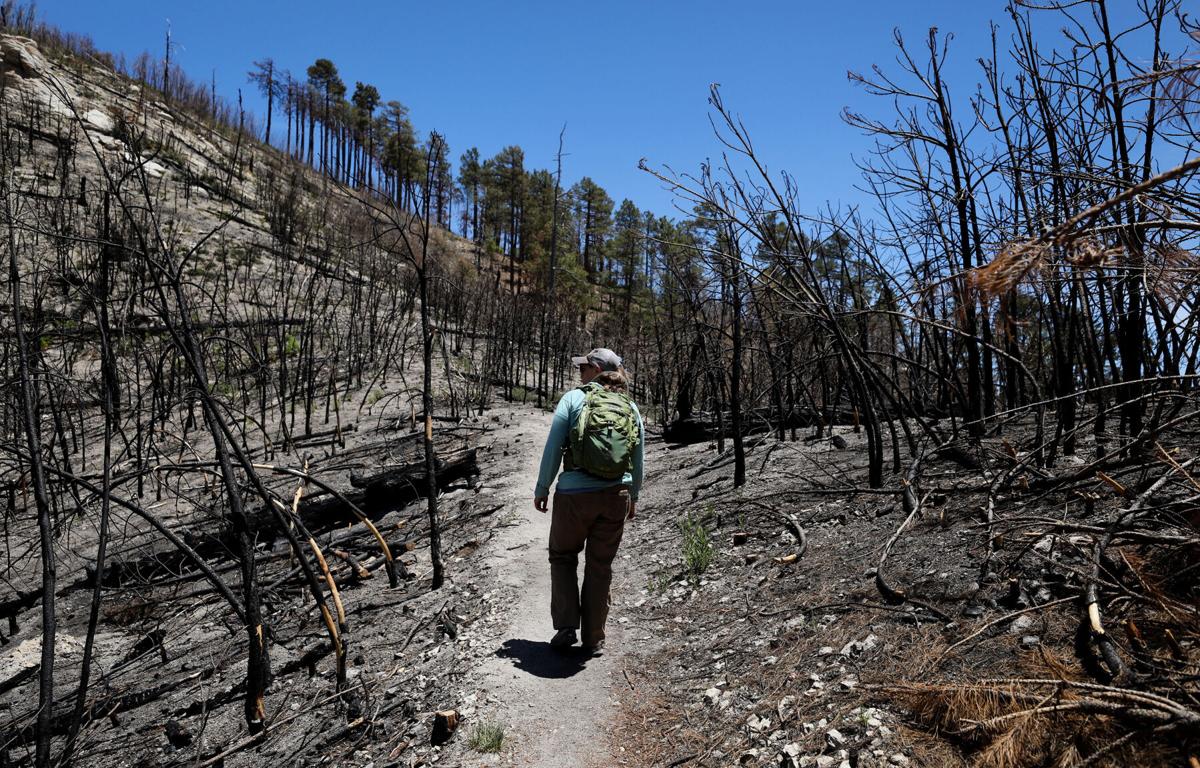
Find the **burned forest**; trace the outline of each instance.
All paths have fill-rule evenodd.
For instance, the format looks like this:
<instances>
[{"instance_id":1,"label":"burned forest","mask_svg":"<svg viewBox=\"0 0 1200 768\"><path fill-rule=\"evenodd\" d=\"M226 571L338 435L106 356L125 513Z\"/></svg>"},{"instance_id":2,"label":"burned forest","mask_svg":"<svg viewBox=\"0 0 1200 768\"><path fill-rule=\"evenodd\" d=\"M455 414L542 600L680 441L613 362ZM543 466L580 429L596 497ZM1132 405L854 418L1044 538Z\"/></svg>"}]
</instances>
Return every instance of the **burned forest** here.
<instances>
[{"instance_id":1,"label":"burned forest","mask_svg":"<svg viewBox=\"0 0 1200 768\"><path fill-rule=\"evenodd\" d=\"M642 172L673 194L675 216L658 215L566 171L572 132L559 131L552 169L532 169L516 143L487 159L473 146L453 162L449 138L469 125L418 132L407 107L321 57L300 76L262 58L241 84L267 100L262 116L189 78L165 50L127 63L10 0L0 4L0 225L5 263L0 296L0 497L4 505L0 624L0 765L580 765L880 768L887 766L1200 766L1200 242L1200 28L1177 0L997 4L986 48L969 50L943 28L891 39L889 59L848 78L865 100L839 117L868 147L855 158L868 204L803 210L799 191L821 182L779 170L754 141L755 120L715 83L707 94L714 150L687 170L656 161L656 147L632 147ZM556 399L577 384L570 358L596 346L619 351L646 426L646 485L620 549L604 657L586 664L542 659L522 617L545 612L529 572L545 568L544 518L532 509L533 480ZM552 715L589 707L588 735L552 760ZM600 700L575 697L586 667L604 679Z\"/></svg>"}]
</instances>

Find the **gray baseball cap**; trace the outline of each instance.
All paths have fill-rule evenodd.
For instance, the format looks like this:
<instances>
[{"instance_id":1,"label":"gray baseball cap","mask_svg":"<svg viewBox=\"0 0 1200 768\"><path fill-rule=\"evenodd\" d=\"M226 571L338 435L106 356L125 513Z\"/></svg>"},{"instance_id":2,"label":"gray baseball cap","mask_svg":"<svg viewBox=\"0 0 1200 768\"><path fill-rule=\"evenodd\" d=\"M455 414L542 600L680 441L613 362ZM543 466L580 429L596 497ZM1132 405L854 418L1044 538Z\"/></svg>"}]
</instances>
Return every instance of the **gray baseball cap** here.
<instances>
[{"instance_id":1,"label":"gray baseball cap","mask_svg":"<svg viewBox=\"0 0 1200 768\"><path fill-rule=\"evenodd\" d=\"M606 348L595 348L584 355L571 357L571 363L576 366L589 364L593 364L603 371L616 371L622 366L622 359L615 353L611 350Z\"/></svg>"}]
</instances>

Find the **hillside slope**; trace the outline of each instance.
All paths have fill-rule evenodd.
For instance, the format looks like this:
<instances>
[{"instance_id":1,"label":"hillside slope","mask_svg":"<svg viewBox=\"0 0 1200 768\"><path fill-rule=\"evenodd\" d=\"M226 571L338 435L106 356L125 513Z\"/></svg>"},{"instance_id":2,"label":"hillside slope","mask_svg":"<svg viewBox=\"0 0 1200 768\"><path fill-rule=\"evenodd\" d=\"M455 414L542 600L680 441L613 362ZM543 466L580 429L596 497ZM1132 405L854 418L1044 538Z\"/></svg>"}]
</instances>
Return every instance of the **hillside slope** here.
<instances>
[{"instance_id":1,"label":"hillside slope","mask_svg":"<svg viewBox=\"0 0 1200 768\"><path fill-rule=\"evenodd\" d=\"M505 341L473 333L487 321L512 323L467 259L461 242L380 198L339 187L245 135L195 118L103 66L75 58L51 61L31 39L0 35L0 191L7 242L6 323L0 335L6 378L2 488L7 496L5 584L0 611L9 621L0 669L0 743L6 763L31 763L71 751L78 765L153 765L181 760L238 763L311 761L350 753L364 736L397 751L428 752L428 711L444 703L446 627L479 616L487 606L462 559L486 542L504 507L477 479L490 473L494 427L477 413L489 402ZM427 305L445 334L430 365L441 546L455 583L431 590L432 553L422 448L422 365L418 267L438 275ZM237 754L261 740L246 731L266 718L266 752ZM265 700L247 693L266 684Z\"/></svg>"}]
</instances>

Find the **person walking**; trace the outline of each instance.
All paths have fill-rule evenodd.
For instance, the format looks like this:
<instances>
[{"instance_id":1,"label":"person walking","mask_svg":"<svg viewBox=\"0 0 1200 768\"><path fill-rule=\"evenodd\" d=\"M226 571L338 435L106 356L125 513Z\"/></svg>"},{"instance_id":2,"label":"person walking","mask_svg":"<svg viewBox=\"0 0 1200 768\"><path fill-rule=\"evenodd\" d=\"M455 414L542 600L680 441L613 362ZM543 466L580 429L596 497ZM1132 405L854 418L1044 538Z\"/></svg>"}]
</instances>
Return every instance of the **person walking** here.
<instances>
[{"instance_id":1,"label":"person walking","mask_svg":"<svg viewBox=\"0 0 1200 768\"><path fill-rule=\"evenodd\" d=\"M610 349L598 348L571 360L579 370L582 386L565 393L558 403L544 449L534 496L535 509L546 513L550 486L557 475L548 548L551 573L551 616L556 632L549 644L562 651L577 643L576 631L581 630L583 650L597 654L604 646L613 561L620 544L626 519L633 519L643 478L644 428L640 412L628 393L628 383L620 358ZM578 554L585 553L583 588L578 587Z\"/></svg>"}]
</instances>

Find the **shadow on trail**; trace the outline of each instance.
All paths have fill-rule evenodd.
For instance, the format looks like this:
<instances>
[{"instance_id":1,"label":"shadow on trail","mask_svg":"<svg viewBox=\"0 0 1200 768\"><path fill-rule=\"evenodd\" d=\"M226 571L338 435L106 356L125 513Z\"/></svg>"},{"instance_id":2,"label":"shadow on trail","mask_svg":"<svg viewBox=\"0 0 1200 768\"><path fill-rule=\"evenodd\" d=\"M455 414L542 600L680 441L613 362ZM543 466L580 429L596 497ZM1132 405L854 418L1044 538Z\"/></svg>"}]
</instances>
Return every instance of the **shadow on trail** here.
<instances>
[{"instance_id":1,"label":"shadow on trail","mask_svg":"<svg viewBox=\"0 0 1200 768\"><path fill-rule=\"evenodd\" d=\"M537 677L558 679L571 677L583 670L591 657L578 648L568 650L564 652L553 649L548 642L519 639L509 639L496 652L496 657L510 659L515 667Z\"/></svg>"}]
</instances>

